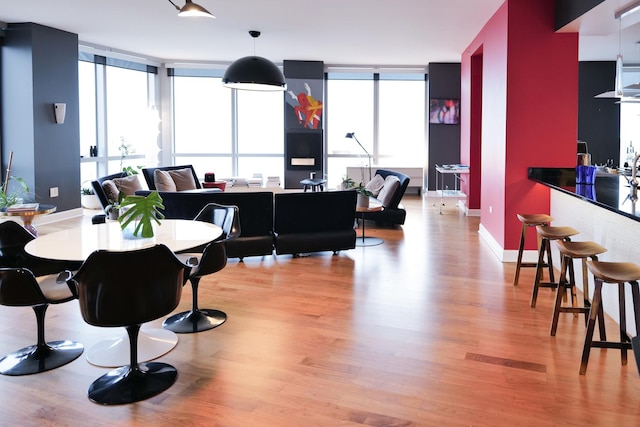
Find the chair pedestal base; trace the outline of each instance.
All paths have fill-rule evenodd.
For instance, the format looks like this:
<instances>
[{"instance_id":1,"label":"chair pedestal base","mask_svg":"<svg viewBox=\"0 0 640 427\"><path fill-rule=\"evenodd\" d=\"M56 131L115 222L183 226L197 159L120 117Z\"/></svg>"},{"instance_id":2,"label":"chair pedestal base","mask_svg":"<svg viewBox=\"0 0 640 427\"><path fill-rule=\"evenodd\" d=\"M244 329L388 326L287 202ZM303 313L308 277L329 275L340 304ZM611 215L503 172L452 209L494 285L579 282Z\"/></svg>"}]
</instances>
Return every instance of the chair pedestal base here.
<instances>
[{"instance_id":1,"label":"chair pedestal base","mask_svg":"<svg viewBox=\"0 0 640 427\"><path fill-rule=\"evenodd\" d=\"M111 371L94 381L89 388L88 393L89 399L94 402L105 405L114 405L131 403L147 399L168 389L175 381L177 377L177 370L169 364L157 362L141 363L133 369L128 365Z\"/></svg>"},{"instance_id":2,"label":"chair pedestal base","mask_svg":"<svg viewBox=\"0 0 640 427\"><path fill-rule=\"evenodd\" d=\"M200 310L196 310L181 312L166 319L163 323L164 328L177 333L194 333L212 329L224 323L228 316L222 311L211 309L202 309Z\"/></svg>"},{"instance_id":3,"label":"chair pedestal base","mask_svg":"<svg viewBox=\"0 0 640 427\"><path fill-rule=\"evenodd\" d=\"M76 359L83 353L84 349L83 345L72 341L64 340L50 342L43 345L35 345L23 348L0 359L0 374L14 376L34 374L50 370L64 365Z\"/></svg>"},{"instance_id":4,"label":"chair pedestal base","mask_svg":"<svg viewBox=\"0 0 640 427\"><path fill-rule=\"evenodd\" d=\"M86 357L89 363L97 366L108 367L116 367L130 364L130 355L129 338L125 332L120 336L104 340L99 342L87 350ZM171 331L158 328L140 330L138 337L138 360L143 361L153 360L167 353L177 345L178 339L177 335Z\"/></svg>"}]
</instances>

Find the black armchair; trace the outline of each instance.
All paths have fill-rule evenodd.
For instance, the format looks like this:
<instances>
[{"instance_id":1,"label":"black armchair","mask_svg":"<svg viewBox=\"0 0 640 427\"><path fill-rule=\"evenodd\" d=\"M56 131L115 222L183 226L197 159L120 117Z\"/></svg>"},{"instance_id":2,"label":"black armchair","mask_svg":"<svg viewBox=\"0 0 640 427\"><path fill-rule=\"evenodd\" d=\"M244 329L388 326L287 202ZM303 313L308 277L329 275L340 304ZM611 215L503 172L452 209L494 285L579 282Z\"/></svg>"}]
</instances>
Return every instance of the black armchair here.
<instances>
[{"instance_id":1,"label":"black armchair","mask_svg":"<svg viewBox=\"0 0 640 427\"><path fill-rule=\"evenodd\" d=\"M49 304L54 304L66 302L75 298L63 279L58 279L56 275L43 276L37 279L29 270L20 268L0 268L0 304L8 306L31 306L36 314L38 336L36 344L16 351L0 359L0 373L6 375L24 375L44 372L64 365L78 358L84 351L83 344L67 340L45 342L45 314Z\"/></svg>"},{"instance_id":2,"label":"black armchair","mask_svg":"<svg viewBox=\"0 0 640 427\"><path fill-rule=\"evenodd\" d=\"M204 331L217 327L226 321L226 313L213 309L199 309L198 304L198 285L202 277L220 271L226 266L227 259L225 243L240 236L240 224L237 206L226 206L210 203L203 208L194 220L209 222L220 226L224 232L219 239L202 248L202 252L197 265L190 271L189 280L192 285L192 310L175 314L164 321L163 327L177 333L192 333ZM197 256L198 254L189 253L178 255L182 258Z\"/></svg>"},{"instance_id":3,"label":"black armchair","mask_svg":"<svg viewBox=\"0 0 640 427\"><path fill-rule=\"evenodd\" d=\"M103 181L112 180L115 178L122 178L127 176L127 172L118 172L120 173L112 174L107 176L101 177L91 182L92 187L94 192L98 198L103 210L110 204L109 199L102 186ZM104 223L106 220L106 213L97 214L92 217L92 223L95 224Z\"/></svg>"},{"instance_id":4,"label":"black armchair","mask_svg":"<svg viewBox=\"0 0 640 427\"><path fill-rule=\"evenodd\" d=\"M35 258L25 252L24 246L35 237L16 222L7 221L0 223L0 286L0 305L32 307L36 315L38 336L36 344L19 350L0 359L0 373L7 375L24 375L42 372L59 367L74 360L83 353L84 347L79 343L67 340L50 342L45 342L45 314L49 304L63 303L75 298L67 284L54 273L69 269L77 268L79 264L47 261Z\"/></svg>"},{"instance_id":5,"label":"black armchair","mask_svg":"<svg viewBox=\"0 0 640 427\"><path fill-rule=\"evenodd\" d=\"M158 362L139 363L137 357L137 339L141 324L162 317L175 309L179 302L183 285L186 266L165 245L157 245L150 248L124 252L96 251L90 255L69 282L76 290L79 300L82 317L88 324L101 327L126 327L130 345L130 364L111 371L94 381L87 392L91 401L106 405L131 403L149 398L169 388L177 379L177 370L169 364Z\"/></svg>"}]
</instances>

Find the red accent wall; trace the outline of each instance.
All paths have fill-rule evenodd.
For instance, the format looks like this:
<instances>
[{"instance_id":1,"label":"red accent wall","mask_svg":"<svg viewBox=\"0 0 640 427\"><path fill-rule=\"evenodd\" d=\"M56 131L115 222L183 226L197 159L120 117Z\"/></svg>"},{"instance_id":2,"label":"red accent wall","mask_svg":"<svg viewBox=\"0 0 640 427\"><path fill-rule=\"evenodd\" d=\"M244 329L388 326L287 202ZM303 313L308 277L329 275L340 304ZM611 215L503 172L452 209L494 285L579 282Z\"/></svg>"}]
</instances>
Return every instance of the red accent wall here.
<instances>
[{"instance_id":1,"label":"red accent wall","mask_svg":"<svg viewBox=\"0 0 640 427\"><path fill-rule=\"evenodd\" d=\"M515 213L549 212L549 193L526 178L530 166L549 167L568 167L576 164L578 77L578 33L554 33L555 0L507 0L487 23L462 56L461 77L463 110L461 126L461 161L473 165L478 154L474 147L480 144L480 168L471 169L468 192L470 202L480 195L481 224L505 250L517 250L521 225ZM528 239L528 249L535 249L535 239ZM479 114L482 120L480 126L472 122ZM481 65L481 77L477 78L477 65ZM481 82L481 92L473 88Z\"/></svg>"}]
</instances>

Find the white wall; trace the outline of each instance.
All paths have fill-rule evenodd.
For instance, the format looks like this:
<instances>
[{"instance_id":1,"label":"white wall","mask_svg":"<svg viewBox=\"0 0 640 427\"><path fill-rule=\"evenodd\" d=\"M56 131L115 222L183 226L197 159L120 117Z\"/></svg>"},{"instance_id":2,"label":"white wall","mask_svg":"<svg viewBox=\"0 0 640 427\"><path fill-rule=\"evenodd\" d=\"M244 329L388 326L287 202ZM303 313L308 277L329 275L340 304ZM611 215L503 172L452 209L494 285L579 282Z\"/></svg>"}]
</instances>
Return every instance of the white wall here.
<instances>
[{"instance_id":1,"label":"white wall","mask_svg":"<svg viewBox=\"0 0 640 427\"><path fill-rule=\"evenodd\" d=\"M622 262L632 262L640 264L640 222L626 217L556 190L551 189L550 196L551 207L550 214L555 219L552 224L556 226L571 226L581 233L571 238L574 241L593 241L607 248L607 252L598 256L599 261ZM617 285L605 283L603 287L603 307L605 312L619 323L619 318ZM626 285L626 311L628 333L632 336L636 335L630 286ZM574 260L574 266L577 287L582 290L581 260ZM554 265L559 267L560 263L557 249L552 248ZM589 273L589 288L590 298L593 294L593 278ZM611 331L609 333L612 339L617 338L617 332Z\"/></svg>"}]
</instances>

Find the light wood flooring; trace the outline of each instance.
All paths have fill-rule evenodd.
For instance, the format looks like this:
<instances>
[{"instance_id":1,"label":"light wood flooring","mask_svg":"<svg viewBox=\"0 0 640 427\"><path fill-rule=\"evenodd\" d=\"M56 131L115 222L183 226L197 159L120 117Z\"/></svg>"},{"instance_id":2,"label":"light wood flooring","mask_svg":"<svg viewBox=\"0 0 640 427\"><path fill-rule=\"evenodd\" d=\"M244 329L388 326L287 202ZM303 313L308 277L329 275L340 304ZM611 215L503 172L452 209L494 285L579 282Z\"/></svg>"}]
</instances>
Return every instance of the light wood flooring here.
<instances>
[{"instance_id":1,"label":"light wood flooring","mask_svg":"<svg viewBox=\"0 0 640 427\"><path fill-rule=\"evenodd\" d=\"M514 264L501 264L478 236L479 219L465 216L449 202L440 216L431 199L408 195L403 202L409 213L404 227L395 229L380 229L367 225L367 234L385 239L383 245L341 252L338 257L326 252L299 258L276 256L247 258L243 264L231 259L224 270L200 282L200 307L224 310L229 321L212 331L179 336L177 348L159 359L178 368L178 381L167 391L151 399L130 405L105 407L90 402L85 395L91 382L109 370L90 365L83 356L66 366L41 374L19 377L0 376L0 426L219 426L231 427L390 426L640 426L640 379L631 353L628 366L620 366L620 351L593 349L586 377L578 374L584 334L583 319L562 313L556 338L549 336L553 291L542 288L535 310L529 307L533 269L524 269L518 287L512 287ZM74 339L88 348L103 338L119 334L119 330L91 327L83 322L75 301L49 307L46 322L47 340ZM0 354L5 354L36 342L35 318L31 309L0 306ZM186 285L178 312L190 308L191 287ZM39 227L42 234L71 225L75 221ZM608 318L609 336L615 336L616 326ZM150 325L158 328L162 319Z\"/></svg>"}]
</instances>

